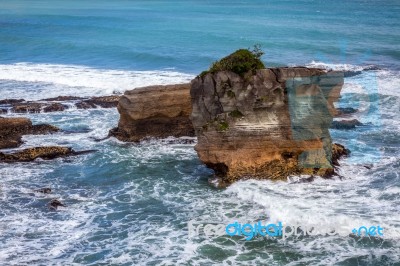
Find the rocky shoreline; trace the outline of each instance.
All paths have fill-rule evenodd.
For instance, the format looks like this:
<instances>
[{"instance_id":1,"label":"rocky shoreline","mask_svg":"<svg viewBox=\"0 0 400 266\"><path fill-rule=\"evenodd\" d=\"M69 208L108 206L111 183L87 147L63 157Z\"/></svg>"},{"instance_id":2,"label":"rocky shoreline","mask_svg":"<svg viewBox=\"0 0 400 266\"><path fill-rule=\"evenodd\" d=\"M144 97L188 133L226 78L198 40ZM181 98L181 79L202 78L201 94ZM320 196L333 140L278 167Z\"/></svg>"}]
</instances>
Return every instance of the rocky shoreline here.
<instances>
[{"instance_id":1,"label":"rocky shoreline","mask_svg":"<svg viewBox=\"0 0 400 266\"><path fill-rule=\"evenodd\" d=\"M220 184L227 184L246 178L285 180L292 175L315 175L327 178L334 175L340 157L349 155L349 151L340 144L333 144L329 132L329 128L347 129L360 124L352 120L333 121L334 117L356 112L356 110L337 110L333 104L338 100L343 83L343 73L328 71L322 69L298 67L290 68L285 67L258 70L242 76L230 71L211 73L196 77L190 84L178 84L170 86L155 86L137 89L126 92L119 102L118 109L121 116L118 127L110 131L110 135L124 141L138 142L149 137L158 138L188 136L194 131L198 141L195 147L201 161L215 172ZM192 123L187 123L189 117Z\"/></svg>"},{"instance_id":2,"label":"rocky shoreline","mask_svg":"<svg viewBox=\"0 0 400 266\"><path fill-rule=\"evenodd\" d=\"M114 137L125 142L138 142L150 138L162 139L169 137L197 137L195 148L201 162L214 171L217 183L221 186L228 185L238 180L250 178L261 179L284 180L291 176L305 175L329 178L336 174L335 170L341 157L349 155L349 151L341 145L332 143L329 128L348 130L362 125L358 120L333 121L334 117L347 115L357 112L354 108L336 109L334 103L338 101L343 84L343 73L316 68L296 67L266 68L262 64L250 64L244 69L235 65L236 61L249 56L245 49L239 51L223 59L195 78L190 83L138 88L125 92L123 96L118 95L84 98L73 96L63 96L35 101L28 101L21 99L10 99L0 100L0 109L5 113L20 113L61 112L72 107L79 109L98 108L117 108L120 115L118 126L109 131L109 137ZM0 149L10 149L20 147L23 135L55 133L61 130L51 125L35 125L27 118L10 118L0 117ZM40 158L45 160L86 153L92 151L75 151L68 147L36 147L20 151L0 153L0 162L28 162ZM224 67L233 68L227 71ZM258 58L252 58L257 63Z\"/></svg>"},{"instance_id":3,"label":"rocky shoreline","mask_svg":"<svg viewBox=\"0 0 400 266\"><path fill-rule=\"evenodd\" d=\"M10 118L0 117L0 149L16 148L23 144L22 139L22 135L40 135L47 134L60 131L60 129L54 126L46 124L33 125L30 119L20 117L14 118Z\"/></svg>"},{"instance_id":4,"label":"rocky shoreline","mask_svg":"<svg viewBox=\"0 0 400 266\"><path fill-rule=\"evenodd\" d=\"M53 98L44 99L36 101L28 101L24 99L8 99L0 100L0 114L13 113L43 113L64 111L73 107L78 109L103 108L113 108L117 107L120 96L118 95L112 95L108 96L104 96L86 98L74 96L61 96Z\"/></svg>"}]
</instances>

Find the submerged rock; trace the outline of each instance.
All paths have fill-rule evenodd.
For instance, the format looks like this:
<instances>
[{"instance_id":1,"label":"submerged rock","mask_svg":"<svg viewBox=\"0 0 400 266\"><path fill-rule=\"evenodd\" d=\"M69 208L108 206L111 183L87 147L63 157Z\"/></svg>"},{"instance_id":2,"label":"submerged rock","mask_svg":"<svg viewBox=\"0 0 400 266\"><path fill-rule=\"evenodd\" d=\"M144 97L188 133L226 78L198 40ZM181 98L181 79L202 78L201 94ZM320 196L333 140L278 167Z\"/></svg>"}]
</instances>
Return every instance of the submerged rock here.
<instances>
[{"instance_id":1,"label":"submerged rock","mask_svg":"<svg viewBox=\"0 0 400 266\"><path fill-rule=\"evenodd\" d=\"M190 98L190 84L176 84L178 85L154 86L139 88L126 92L119 101L118 108L120 115L118 127L111 130L110 135L116 137L118 140L136 142L146 138L165 138L171 136L175 137L188 136L194 136L194 130L191 121L189 117L192 109Z\"/></svg>"},{"instance_id":2,"label":"submerged rock","mask_svg":"<svg viewBox=\"0 0 400 266\"><path fill-rule=\"evenodd\" d=\"M354 108L350 107L345 107L347 108L336 108L338 113L337 116L342 116L356 113L358 110Z\"/></svg>"},{"instance_id":3,"label":"submerged rock","mask_svg":"<svg viewBox=\"0 0 400 266\"><path fill-rule=\"evenodd\" d=\"M316 175L326 177L333 175L335 162L341 156L337 156L339 149L332 145L329 130L333 117L338 114L333 103L338 100L343 83L343 73L337 72L328 72L322 69L298 67L291 68L273 68L251 71L243 75L228 71L222 71L214 73L207 73L194 79L191 84L192 111L191 118L199 141L195 147L201 161L214 170L216 175L220 177L223 182L228 184L247 177L262 179L285 179L291 175Z\"/></svg>"},{"instance_id":4,"label":"submerged rock","mask_svg":"<svg viewBox=\"0 0 400 266\"><path fill-rule=\"evenodd\" d=\"M57 101L55 102L60 101L69 101L82 100L85 98L74 96L58 96L56 97L43 99L40 101Z\"/></svg>"},{"instance_id":5,"label":"submerged rock","mask_svg":"<svg viewBox=\"0 0 400 266\"><path fill-rule=\"evenodd\" d=\"M56 127L48 124L32 125L31 120L21 117L12 118L8 118L0 117L0 149L10 148L14 148L19 146L23 143L21 139L23 135L33 135L46 134L59 131L60 130Z\"/></svg>"},{"instance_id":6,"label":"submerged rock","mask_svg":"<svg viewBox=\"0 0 400 266\"><path fill-rule=\"evenodd\" d=\"M35 190L35 192L46 194L50 194L52 190L50 189L52 188L43 188Z\"/></svg>"},{"instance_id":7,"label":"submerged rock","mask_svg":"<svg viewBox=\"0 0 400 266\"><path fill-rule=\"evenodd\" d=\"M50 112L64 111L65 110L69 108L67 107L69 106L58 103L52 103L52 104L43 108L43 110L45 113Z\"/></svg>"},{"instance_id":8,"label":"submerged rock","mask_svg":"<svg viewBox=\"0 0 400 266\"><path fill-rule=\"evenodd\" d=\"M0 100L0 105L8 105L18 103L24 102L26 100L22 99L2 99L4 100Z\"/></svg>"},{"instance_id":9,"label":"submerged rock","mask_svg":"<svg viewBox=\"0 0 400 266\"><path fill-rule=\"evenodd\" d=\"M78 152L69 147L47 146L49 147L40 147L30 148L15 152L11 153L0 153L0 162L12 163L15 162L28 162L33 161L39 158L45 160L49 160L57 158L78 155L93 152L92 150L88 151L80 151Z\"/></svg>"},{"instance_id":10,"label":"submerged rock","mask_svg":"<svg viewBox=\"0 0 400 266\"><path fill-rule=\"evenodd\" d=\"M23 99L10 99L0 100L0 105L4 106L9 108L11 112L18 113L28 113L55 112L64 111L70 107L66 104L60 103L71 101L75 102L75 106L79 109L83 109L96 108L100 107L103 108L113 108L117 107L120 96L118 95L112 95L110 96L105 96L85 98L73 96L60 96L52 98L43 99L38 101L26 101ZM5 110L1 112L7 112L7 109L3 109Z\"/></svg>"},{"instance_id":11,"label":"submerged rock","mask_svg":"<svg viewBox=\"0 0 400 266\"><path fill-rule=\"evenodd\" d=\"M13 104L12 105L11 111L15 113L40 113L42 110L46 105L46 104L35 102L22 102Z\"/></svg>"},{"instance_id":12,"label":"submerged rock","mask_svg":"<svg viewBox=\"0 0 400 266\"><path fill-rule=\"evenodd\" d=\"M57 210L59 206L60 207L67 207L67 206L57 199L54 199L50 201L48 205L49 205L49 208L53 210Z\"/></svg>"},{"instance_id":13,"label":"submerged rock","mask_svg":"<svg viewBox=\"0 0 400 266\"><path fill-rule=\"evenodd\" d=\"M118 95L111 95L113 96L108 96L94 97L80 102L75 104L78 109L85 109L101 107L104 108L112 108L117 107L120 96Z\"/></svg>"},{"instance_id":14,"label":"submerged rock","mask_svg":"<svg viewBox=\"0 0 400 266\"><path fill-rule=\"evenodd\" d=\"M353 120L343 120L333 121L331 127L331 128L336 129L345 129L345 130L357 128L355 127L363 125L361 122L356 119L351 119Z\"/></svg>"}]
</instances>

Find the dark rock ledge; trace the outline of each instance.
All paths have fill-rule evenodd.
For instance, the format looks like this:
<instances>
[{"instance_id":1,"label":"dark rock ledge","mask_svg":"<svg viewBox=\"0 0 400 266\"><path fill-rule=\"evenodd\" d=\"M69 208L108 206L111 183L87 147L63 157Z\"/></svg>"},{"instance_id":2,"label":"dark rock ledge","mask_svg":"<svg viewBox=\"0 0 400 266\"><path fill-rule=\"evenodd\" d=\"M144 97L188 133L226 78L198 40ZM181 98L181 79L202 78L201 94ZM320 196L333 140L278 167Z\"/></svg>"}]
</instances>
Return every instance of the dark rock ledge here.
<instances>
[{"instance_id":1,"label":"dark rock ledge","mask_svg":"<svg viewBox=\"0 0 400 266\"><path fill-rule=\"evenodd\" d=\"M31 120L22 117L8 118L0 117L0 149L7 149L16 148L23 144L22 139L22 135L36 135L52 133L60 130L56 127L48 124L32 125ZM69 156L73 156L87 153L93 151L75 151L71 148L65 147L49 146L51 147L37 147L11 152L0 152L0 162L12 163L15 162L26 162L33 161L39 158L46 160Z\"/></svg>"},{"instance_id":2,"label":"dark rock ledge","mask_svg":"<svg viewBox=\"0 0 400 266\"><path fill-rule=\"evenodd\" d=\"M73 156L90 153L93 150L83 151L75 151L69 147L47 146L49 147L38 147L30 148L10 153L4 153L0 152L0 162L10 163L19 162L30 162L35 160L39 158L45 160L49 160L62 157Z\"/></svg>"},{"instance_id":3,"label":"dark rock ledge","mask_svg":"<svg viewBox=\"0 0 400 266\"><path fill-rule=\"evenodd\" d=\"M45 112L43 113L63 111L69 108L68 102L74 104L78 109L103 108L116 108L120 97L119 95L112 95L110 96L106 96L86 98L79 97L73 96L59 96L59 97L43 99L38 101L27 101L23 99L8 99L0 100L0 113L7 113L9 109L9 111L13 113L38 113Z\"/></svg>"},{"instance_id":4,"label":"dark rock ledge","mask_svg":"<svg viewBox=\"0 0 400 266\"><path fill-rule=\"evenodd\" d=\"M19 147L23 143L21 139L23 135L39 135L51 133L60 131L57 127L50 125L46 124L32 125L31 120L22 117L10 118L0 117L0 149L13 148Z\"/></svg>"}]
</instances>

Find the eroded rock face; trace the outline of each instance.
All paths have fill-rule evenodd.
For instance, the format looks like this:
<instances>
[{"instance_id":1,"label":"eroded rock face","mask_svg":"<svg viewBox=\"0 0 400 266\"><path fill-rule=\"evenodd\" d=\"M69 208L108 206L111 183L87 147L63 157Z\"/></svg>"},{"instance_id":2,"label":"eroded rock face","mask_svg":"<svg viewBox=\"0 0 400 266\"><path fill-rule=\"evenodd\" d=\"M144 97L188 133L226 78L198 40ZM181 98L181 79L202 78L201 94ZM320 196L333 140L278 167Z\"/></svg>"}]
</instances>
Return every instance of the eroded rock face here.
<instances>
[{"instance_id":1,"label":"eroded rock face","mask_svg":"<svg viewBox=\"0 0 400 266\"><path fill-rule=\"evenodd\" d=\"M152 86L134 89L126 92L121 98L118 105L118 110L120 114L120 120L117 128L111 130L109 134L123 141L127 141L136 142L146 138L163 138L171 136L177 137L186 136L194 136L194 131L190 117L191 111L190 88L190 84L176 84L178 85L156 86Z\"/></svg>"},{"instance_id":2,"label":"eroded rock face","mask_svg":"<svg viewBox=\"0 0 400 266\"><path fill-rule=\"evenodd\" d=\"M195 78L191 84L191 96L193 107L191 117L198 139L198 143L195 148L201 160L209 167L215 170L216 175L220 176L225 183L231 183L239 179L247 177L265 179L284 179L291 175L307 174L323 176L328 176L334 173L333 166L338 157L332 156L332 144L328 128L337 112L333 104L339 97L343 82L343 74L336 72L327 72L321 69L296 67L294 68L274 68L257 70L254 74L250 73L242 77L232 72L223 71Z\"/></svg>"},{"instance_id":3,"label":"eroded rock face","mask_svg":"<svg viewBox=\"0 0 400 266\"><path fill-rule=\"evenodd\" d=\"M22 117L8 118L0 117L0 149L10 148L14 148L19 146L23 143L21 139L23 135L29 135L29 134L33 135L46 134L59 131L57 127L50 125L45 124L33 125L32 124L31 120Z\"/></svg>"}]
</instances>

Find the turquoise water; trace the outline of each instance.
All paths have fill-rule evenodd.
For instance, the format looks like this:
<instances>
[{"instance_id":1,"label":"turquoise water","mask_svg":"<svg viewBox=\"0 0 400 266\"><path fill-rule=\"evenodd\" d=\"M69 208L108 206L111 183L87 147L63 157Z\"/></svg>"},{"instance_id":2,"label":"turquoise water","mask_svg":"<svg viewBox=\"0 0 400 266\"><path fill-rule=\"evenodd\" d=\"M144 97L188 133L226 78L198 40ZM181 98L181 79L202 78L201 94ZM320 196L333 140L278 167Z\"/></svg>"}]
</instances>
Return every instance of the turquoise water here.
<instances>
[{"instance_id":1,"label":"turquoise water","mask_svg":"<svg viewBox=\"0 0 400 266\"><path fill-rule=\"evenodd\" d=\"M400 142L400 29L400 3L395 1L105 1L19 1L0 0L0 98L22 98L35 100L62 95L90 96L117 93L140 86L186 82L205 69L215 60L239 48L261 44L266 53L263 58L267 66L304 65L343 70L347 74L339 106L358 108L358 112L347 117L358 119L366 125L351 131L330 130L334 141L350 147L353 156L341 161L340 178L329 180L317 179L312 183L292 183L249 180L235 184L226 189L215 189L207 183L212 174L198 159L192 143L155 140L134 144L121 143L113 138L99 143L93 139L105 137L109 129L117 125L119 115L115 109L69 110L58 113L26 115L36 123L50 123L70 132L43 136L25 136L23 148L41 145L66 145L78 150L97 149L96 153L73 158L11 165L0 163L0 265L213 265L400 265ZM349 228L349 235L290 238L286 240L258 238L248 241L240 237L188 237L188 221L198 221L230 223L234 221L250 222L265 220L319 227L346 224ZM370 226L378 224L386 230L383 238L356 237L350 234L351 228L363 225ZM53 198L58 198L69 206L56 212L48 210L46 204ZM32 191L42 187L52 187L53 194L45 196Z\"/></svg>"},{"instance_id":2,"label":"turquoise water","mask_svg":"<svg viewBox=\"0 0 400 266\"><path fill-rule=\"evenodd\" d=\"M239 48L252 46L257 43L261 44L266 52L264 59L268 65L304 64L326 58L331 61L344 59L340 48L346 48L346 63L355 64L362 63L386 66L399 66L400 54L398 47L399 43L399 21L400 5L398 1L370 1L366 0L346 1L313 0L290 1L119 1L2 1L0 11L0 62L7 63L25 62L67 64L76 64L101 68L112 68L142 70L173 68L186 73L196 73L208 67L211 62Z\"/></svg>"}]
</instances>

